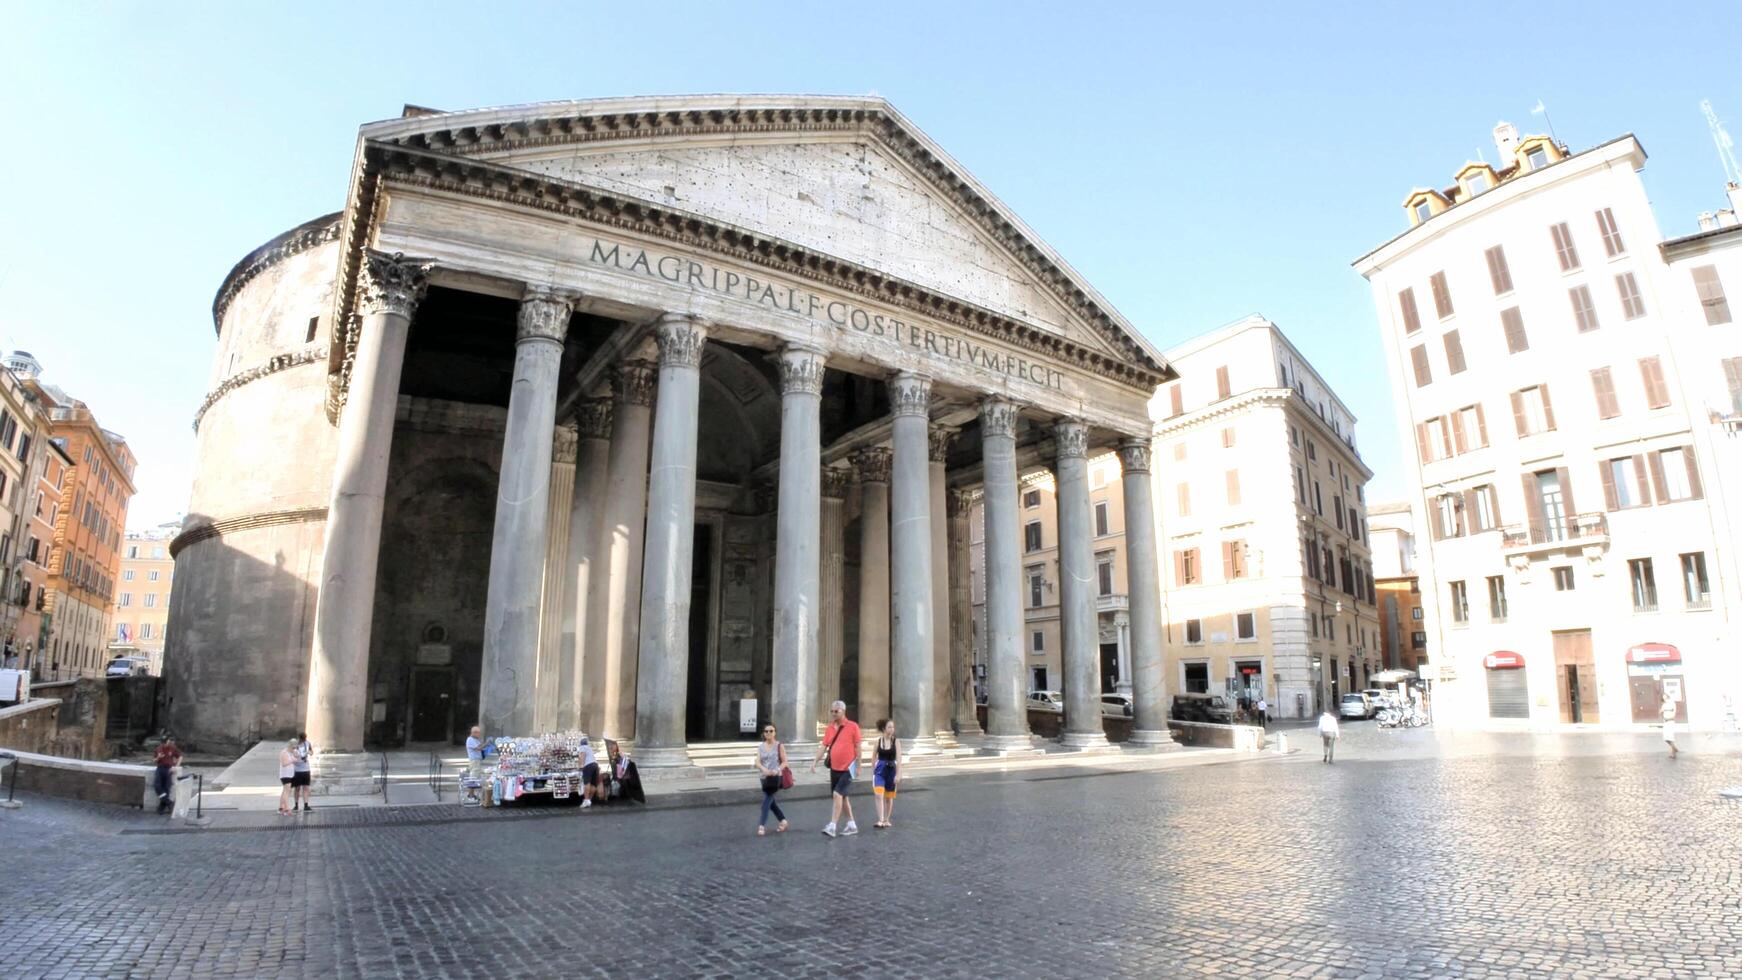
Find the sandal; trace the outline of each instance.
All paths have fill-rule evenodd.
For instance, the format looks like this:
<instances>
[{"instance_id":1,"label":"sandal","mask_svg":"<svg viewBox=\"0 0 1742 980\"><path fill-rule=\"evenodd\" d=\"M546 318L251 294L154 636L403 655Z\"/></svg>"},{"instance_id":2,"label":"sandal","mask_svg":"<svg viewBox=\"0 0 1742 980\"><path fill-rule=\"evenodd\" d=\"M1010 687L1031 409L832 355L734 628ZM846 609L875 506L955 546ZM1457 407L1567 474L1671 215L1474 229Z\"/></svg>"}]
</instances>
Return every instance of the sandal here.
<instances>
[{"instance_id":1,"label":"sandal","mask_svg":"<svg viewBox=\"0 0 1742 980\"><path fill-rule=\"evenodd\" d=\"M776 833L784 833L788 827L788 822L785 820L781 820L777 826Z\"/></svg>"}]
</instances>

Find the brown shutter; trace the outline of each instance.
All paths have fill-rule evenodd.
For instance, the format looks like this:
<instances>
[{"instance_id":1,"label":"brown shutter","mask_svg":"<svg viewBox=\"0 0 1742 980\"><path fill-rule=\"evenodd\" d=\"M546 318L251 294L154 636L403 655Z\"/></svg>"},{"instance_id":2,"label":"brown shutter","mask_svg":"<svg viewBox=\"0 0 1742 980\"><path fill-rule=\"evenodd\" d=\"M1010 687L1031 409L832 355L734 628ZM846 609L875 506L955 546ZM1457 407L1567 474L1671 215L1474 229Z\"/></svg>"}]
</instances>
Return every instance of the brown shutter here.
<instances>
[{"instance_id":1,"label":"brown shutter","mask_svg":"<svg viewBox=\"0 0 1742 980\"><path fill-rule=\"evenodd\" d=\"M1194 547L1188 551L1191 561L1192 571L1192 582L1195 583L1202 581L1203 575L1201 564L1201 553L1199 548Z\"/></svg>"},{"instance_id":2,"label":"brown shutter","mask_svg":"<svg viewBox=\"0 0 1742 980\"><path fill-rule=\"evenodd\" d=\"M1416 426L1419 453L1421 462L1425 464L1433 461L1428 423L1424 422Z\"/></svg>"},{"instance_id":3,"label":"brown shutter","mask_svg":"<svg viewBox=\"0 0 1742 980\"><path fill-rule=\"evenodd\" d=\"M1492 485L1487 485L1480 490L1487 495L1490 513L1495 528L1505 525L1499 509L1497 488Z\"/></svg>"},{"instance_id":4,"label":"brown shutter","mask_svg":"<svg viewBox=\"0 0 1742 980\"><path fill-rule=\"evenodd\" d=\"M1599 466L1605 497L1606 510L1612 512L1619 509L1619 502L1618 491L1614 481L1611 463L1607 460L1599 461Z\"/></svg>"},{"instance_id":5,"label":"brown shutter","mask_svg":"<svg viewBox=\"0 0 1742 980\"><path fill-rule=\"evenodd\" d=\"M1407 333L1414 333L1420 330L1420 321L1419 314L1412 288L1407 288L1398 293L1399 303L1405 327Z\"/></svg>"},{"instance_id":6,"label":"brown shutter","mask_svg":"<svg viewBox=\"0 0 1742 980\"><path fill-rule=\"evenodd\" d=\"M1183 413L1183 404L1182 383L1176 383L1172 388L1170 392L1170 403L1171 417L1177 416Z\"/></svg>"},{"instance_id":7,"label":"brown shutter","mask_svg":"<svg viewBox=\"0 0 1742 980\"><path fill-rule=\"evenodd\" d=\"M1556 471L1559 481L1569 525L1571 524L1571 518L1578 513L1574 501L1569 471L1564 467L1557 467Z\"/></svg>"},{"instance_id":8,"label":"brown shutter","mask_svg":"<svg viewBox=\"0 0 1742 980\"><path fill-rule=\"evenodd\" d=\"M1656 502L1661 505L1669 502L1661 452L1651 452L1646 456L1651 476L1651 489L1655 496Z\"/></svg>"},{"instance_id":9,"label":"brown shutter","mask_svg":"<svg viewBox=\"0 0 1742 980\"><path fill-rule=\"evenodd\" d=\"M1233 543L1225 541L1221 543L1224 574L1224 581L1232 580L1235 576L1234 569Z\"/></svg>"},{"instance_id":10,"label":"brown shutter","mask_svg":"<svg viewBox=\"0 0 1742 980\"><path fill-rule=\"evenodd\" d=\"M1417 345L1411 349L1410 353L1415 382L1417 387L1423 387L1431 383L1431 373L1424 345Z\"/></svg>"},{"instance_id":11,"label":"brown shutter","mask_svg":"<svg viewBox=\"0 0 1742 980\"><path fill-rule=\"evenodd\" d=\"M1462 411L1460 410L1450 415L1453 434L1454 453L1462 454L1468 451L1466 435L1462 420Z\"/></svg>"},{"instance_id":12,"label":"brown shutter","mask_svg":"<svg viewBox=\"0 0 1742 980\"><path fill-rule=\"evenodd\" d=\"M1517 306L1501 311L1502 326L1509 352L1516 353L1528 350L1529 346L1520 311Z\"/></svg>"},{"instance_id":13,"label":"brown shutter","mask_svg":"<svg viewBox=\"0 0 1742 980\"><path fill-rule=\"evenodd\" d=\"M1647 467L1644 455L1634 455L1631 459L1640 498L1640 506L1650 506L1652 501L1651 494L1651 487L1647 472Z\"/></svg>"},{"instance_id":14,"label":"brown shutter","mask_svg":"<svg viewBox=\"0 0 1742 980\"><path fill-rule=\"evenodd\" d=\"M1639 361L1648 407L1653 409L1665 407L1669 404L1669 396L1661 367L1660 359L1655 355Z\"/></svg>"},{"instance_id":15,"label":"brown shutter","mask_svg":"<svg viewBox=\"0 0 1742 980\"><path fill-rule=\"evenodd\" d=\"M1466 490L1461 493L1463 510L1461 523L1464 533L1474 533L1478 530L1477 523L1479 513L1476 504L1476 490Z\"/></svg>"},{"instance_id":16,"label":"brown shutter","mask_svg":"<svg viewBox=\"0 0 1742 980\"><path fill-rule=\"evenodd\" d=\"M1514 415L1516 432L1517 436L1521 438L1528 434L1527 425L1523 402L1523 391L1513 391L1511 395L1511 404Z\"/></svg>"},{"instance_id":17,"label":"brown shutter","mask_svg":"<svg viewBox=\"0 0 1742 980\"><path fill-rule=\"evenodd\" d=\"M1731 412L1738 415L1742 415L1742 356L1723 359L1723 369L1726 381L1727 390L1731 399Z\"/></svg>"},{"instance_id":18,"label":"brown shutter","mask_svg":"<svg viewBox=\"0 0 1742 980\"><path fill-rule=\"evenodd\" d=\"M1544 382L1537 386L1541 397L1545 424L1550 431L1556 430L1556 426L1550 396L1548 383Z\"/></svg>"},{"instance_id":19,"label":"brown shutter","mask_svg":"<svg viewBox=\"0 0 1742 980\"><path fill-rule=\"evenodd\" d=\"M1239 470L1228 470L1225 475L1228 504L1232 506L1237 506L1241 503Z\"/></svg>"},{"instance_id":20,"label":"brown shutter","mask_svg":"<svg viewBox=\"0 0 1742 980\"><path fill-rule=\"evenodd\" d=\"M1527 516L1527 525L1531 533L1531 541L1540 540L1544 522L1543 511L1539 485L1535 473L1524 473L1522 480Z\"/></svg>"},{"instance_id":21,"label":"brown shutter","mask_svg":"<svg viewBox=\"0 0 1742 980\"><path fill-rule=\"evenodd\" d=\"M1702 487L1699 476L1698 469L1693 447L1689 445L1683 449L1683 457L1685 461L1687 470L1690 499L1699 499L1703 497Z\"/></svg>"},{"instance_id":22,"label":"brown shutter","mask_svg":"<svg viewBox=\"0 0 1742 980\"><path fill-rule=\"evenodd\" d=\"M1184 552L1177 550L1173 551L1174 580L1177 586L1187 584L1184 579Z\"/></svg>"},{"instance_id":23,"label":"brown shutter","mask_svg":"<svg viewBox=\"0 0 1742 980\"><path fill-rule=\"evenodd\" d=\"M1599 417L1605 419L1616 417L1620 414L1610 368L1604 367L1590 371Z\"/></svg>"},{"instance_id":24,"label":"brown shutter","mask_svg":"<svg viewBox=\"0 0 1742 980\"><path fill-rule=\"evenodd\" d=\"M1466 366L1460 338L1457 329L1447 331L1443 338L1449 373L1454 374L1463 372Z\"/></svg>"},{"instance_id":25,"label":"brown shutter","mask_svg":"<svg viewBox=\"0 0 1742 980\"><path fill-rule=\"evenodd\" d=\"M1216 373L1218 396L1219 399L1224 399L1230 397L1231 390L1228 366L1218 366Z\"/></svg>"},{"instance_id":26,"label":"brown shutter","mask_svg":"<svg viewBox=\"0 0 1742 980\"><path fill-rule=\"evenodd\" d=\"M1486 428L1484 411L1482 405L1479 403L1474 406L1478 432L1477 433L1479 441L1478 449L1488 446L1489 442Z\"/></svg>"},{"instance_id":27,"label":"brown shutter","mask_svg":"<svg viewBox=\"0 0 1742 980\"><path fill-rule=\"evenodd\" d=\"M1435 541L1443 540L1445 536L1443 532L1443 524L1440 513L1439 504L1439 498L1430 495L1427 499L1427 516L1431 538Z\"/></svg>"}]
</instances>

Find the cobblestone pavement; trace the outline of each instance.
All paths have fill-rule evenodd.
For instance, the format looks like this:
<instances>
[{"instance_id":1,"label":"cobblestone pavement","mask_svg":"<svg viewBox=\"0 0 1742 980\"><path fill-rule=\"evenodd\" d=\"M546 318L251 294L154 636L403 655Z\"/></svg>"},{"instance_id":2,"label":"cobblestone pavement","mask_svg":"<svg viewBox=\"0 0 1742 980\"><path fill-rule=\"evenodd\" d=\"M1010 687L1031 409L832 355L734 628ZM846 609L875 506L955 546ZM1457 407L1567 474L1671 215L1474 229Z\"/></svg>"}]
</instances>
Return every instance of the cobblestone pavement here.
<instances>
[{"instance_id":1,"label":"cobblestone pavement","mask_svg":"<svg viewBox=\"0 0 1742 980\"><path fill-rule=\"evenodd\" d=\"M1742 782L1742 747L1718 737L1684 737L1684 756L1671 762L1651 735L1435 736L1431 731L1385 732L1351 724L1335 765L1320 764L1316 739L1297 754L1157 773L1015 773L968 777L903 795L895 831L874 831L871 797L859 789L860 835L831 841L819 834L825 803L795 800L791 833L754 837L754 807L602 812L552 808L455 820L453 807L318 813L261 827L240 824L167 834L157 818L39 799L0 816L0 974L7 977L784 976L1571 976L1742 976L1742 804L1719 800L1718 789Z\"/></svg>"}]
</instances>

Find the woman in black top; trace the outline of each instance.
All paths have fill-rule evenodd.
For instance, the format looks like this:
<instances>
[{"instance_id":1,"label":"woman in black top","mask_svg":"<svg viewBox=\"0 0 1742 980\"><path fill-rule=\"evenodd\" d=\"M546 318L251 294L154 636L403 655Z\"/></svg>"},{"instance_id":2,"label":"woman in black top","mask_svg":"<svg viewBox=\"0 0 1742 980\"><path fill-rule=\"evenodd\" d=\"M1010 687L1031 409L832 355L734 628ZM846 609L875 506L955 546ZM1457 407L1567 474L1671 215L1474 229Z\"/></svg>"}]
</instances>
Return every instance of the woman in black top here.
<instances>
[{"instance_id":1,"label":"woman in black top","mask_svg":"<svg viewBox=\"0 0 1742 980\"><path fill-rule=\"evenodd\" d=\"M878 818L874 828L887 828L892 826L893 807L896 797L898 773L899 741L896 735L896 726L893 719L885 719L879 726L880 734L877 743L873 785L878 811Z\"/></svg>"}]
</instances>

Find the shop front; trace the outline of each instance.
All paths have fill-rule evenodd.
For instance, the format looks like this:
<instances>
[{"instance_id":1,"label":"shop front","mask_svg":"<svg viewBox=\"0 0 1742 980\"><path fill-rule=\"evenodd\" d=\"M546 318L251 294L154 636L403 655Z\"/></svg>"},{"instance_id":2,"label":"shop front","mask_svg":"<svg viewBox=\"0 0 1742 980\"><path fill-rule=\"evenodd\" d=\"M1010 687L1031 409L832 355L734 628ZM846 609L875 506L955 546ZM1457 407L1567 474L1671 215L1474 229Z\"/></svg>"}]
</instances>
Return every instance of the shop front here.
<instances>
[{"instance_id":1,"label":"shop front","mask_svg":"<svg viewBox=\"0 0 1742 980\"><path fill-rule=\"evenodd\" d=\"M1684 684L1682 658L1678 648L1669 644L1651 642L1633 646L1627 650L1626 661L1631 703L1631 718L1634 723L1654 723L1662 721L1661 707L1667 697L1676 703L1676 722L1685 724L1687 720L1687 695Z\"/></svg>"},{"instance_id":2,"label":"shop front","mask_svg":"<svg viewBox=\"0 0 1742 980\"><path fill-rule=\"evenodd\" d=\"M1509 651L1495 651L1484 658L1488 697L1489 717L1495 719L1529 719L1530 707L1524 657L1520 654Z\"/></svg>"}]
</instances>

